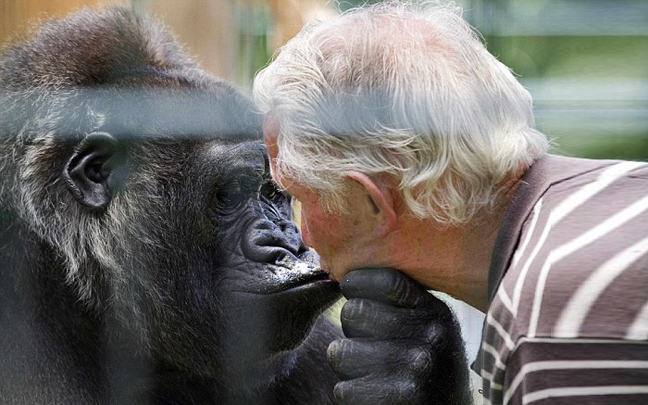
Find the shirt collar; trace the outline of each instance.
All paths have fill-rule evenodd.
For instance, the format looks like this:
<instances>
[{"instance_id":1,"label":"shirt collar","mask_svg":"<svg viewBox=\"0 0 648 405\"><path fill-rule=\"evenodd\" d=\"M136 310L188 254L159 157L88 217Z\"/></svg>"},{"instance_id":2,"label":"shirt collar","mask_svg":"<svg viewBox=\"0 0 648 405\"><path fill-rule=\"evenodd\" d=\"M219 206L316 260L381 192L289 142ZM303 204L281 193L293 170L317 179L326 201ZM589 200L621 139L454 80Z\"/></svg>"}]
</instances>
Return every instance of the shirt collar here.
<instances>
[{"instance_id":1,"label":"shirt collar","mask_svg":"<svg viewBox=\"0 0 648 405\"><path fill-rule=\"evenodd\" d=\"M499 285L510 264L514 253L518 245L522 227L536 204L550 186L590 171L619 162L614 160L595 160L558 156L546 154L536 160L523 176L509 204L496 239L490 265L488 282L489 302L492 301Z\"/></svg>"}]
</instances>

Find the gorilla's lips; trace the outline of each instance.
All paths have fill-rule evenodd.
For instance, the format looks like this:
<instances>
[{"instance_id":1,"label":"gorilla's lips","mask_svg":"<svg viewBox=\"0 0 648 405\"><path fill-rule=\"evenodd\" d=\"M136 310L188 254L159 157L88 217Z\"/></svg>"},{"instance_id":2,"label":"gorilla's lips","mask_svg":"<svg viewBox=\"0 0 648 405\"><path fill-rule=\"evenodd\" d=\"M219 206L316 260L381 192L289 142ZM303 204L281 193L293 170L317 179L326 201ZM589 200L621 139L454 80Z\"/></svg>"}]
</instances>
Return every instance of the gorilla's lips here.
<instances>
[{"instance_id":1,"label":"gorilla's lips","mask_svg":"<svg viewBox=\"0 0 648 405\"><path fill-rule=\"evenodd\" d=\"M309 288L326 287L334 287L337 283L330 279L327 273L323 271L320 267L313 266L306 262L301 261L297 261L287 268L291 270L291 275L294 271L298 271L300 273L286 279L286 282L282 284L280 292L295 292Z\"/></svg>"},{"instance_id":2,"label":"gorilla's lips","mask_svg":"<svg viewBox=\"0 0 648 405\"><path fill-rule=\"evenodd\" d=\"M337 291L338 287L337 283L330 279L327 273L315 264L316 259L316 255L309 251L298 258L287 252L274 263L279 267L274 274L280 278L280 282L275 287L271 293L282 293L282 294L303 292L314 289L328 289L332 292Z\"/></svg>"}]
</instances>

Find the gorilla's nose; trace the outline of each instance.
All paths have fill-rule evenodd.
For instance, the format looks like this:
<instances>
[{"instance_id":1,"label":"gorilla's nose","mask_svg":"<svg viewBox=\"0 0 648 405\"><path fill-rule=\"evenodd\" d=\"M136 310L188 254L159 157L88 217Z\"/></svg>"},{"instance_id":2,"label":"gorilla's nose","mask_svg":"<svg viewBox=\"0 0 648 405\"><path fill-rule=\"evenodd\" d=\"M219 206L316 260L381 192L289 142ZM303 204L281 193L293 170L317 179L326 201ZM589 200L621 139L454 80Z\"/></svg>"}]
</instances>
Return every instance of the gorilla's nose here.
<instances>
[{"instance_id":1,"label":"gorilla's nose","mask_svg":"<svg viewBox=\"0 0 648 405\"><path fill-rule=\"evenodd\" d=\"M295 225L287 222L278 225L270 221L259 221L248 230L247 237L242 238L241 245L243 254L249 259L258 262L276 264L283 261L287 255L296 259L307 250Z\"/></svg>"}]
</instances>

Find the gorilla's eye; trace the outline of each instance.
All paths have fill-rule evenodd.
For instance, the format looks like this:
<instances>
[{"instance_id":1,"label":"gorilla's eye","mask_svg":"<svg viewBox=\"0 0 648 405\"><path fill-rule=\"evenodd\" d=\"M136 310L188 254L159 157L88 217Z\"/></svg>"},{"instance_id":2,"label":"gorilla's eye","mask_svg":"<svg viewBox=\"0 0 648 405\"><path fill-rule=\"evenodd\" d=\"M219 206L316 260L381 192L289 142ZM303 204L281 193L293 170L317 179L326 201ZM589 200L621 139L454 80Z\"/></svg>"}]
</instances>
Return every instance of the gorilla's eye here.
<instances>
[{"instance_id":1,"label":"gorilla's eye","mask_svg":"<svg viewBox=\"0 0 648 405\"><path fill-rule=\"evenodd\" d=\"M261 195L266 198L270 200L276 199L275 198L280 192L275 186L273 182L272 181L268 181L263 184L263 185L261 189Z\"/></svg>"}]
</instances>

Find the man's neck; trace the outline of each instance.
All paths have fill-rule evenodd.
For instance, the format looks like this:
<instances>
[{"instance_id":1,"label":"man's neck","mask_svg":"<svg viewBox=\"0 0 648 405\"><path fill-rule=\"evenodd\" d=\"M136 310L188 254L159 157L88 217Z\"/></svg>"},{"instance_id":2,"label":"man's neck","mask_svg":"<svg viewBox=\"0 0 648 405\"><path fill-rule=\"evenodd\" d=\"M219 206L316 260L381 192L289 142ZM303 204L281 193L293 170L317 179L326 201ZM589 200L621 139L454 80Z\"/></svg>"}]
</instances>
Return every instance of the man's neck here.
<instances>
[{"instance_id":1,"label":"man's neck","mask_svg":"<svg viewBox=\"0 0 648 405\"><path fill-rule=\"evenodd\" d=\"M490 263L501 220L507 204L502 204L502 208L478 221L473 221L468 225L457 227L440 227L436 222L429 220L412 219L403 221L403 226L391 236L391 242L397 267L428 288L446 293L484 312L488 306L488 280Z\"/></svg>"}]
</instances>

